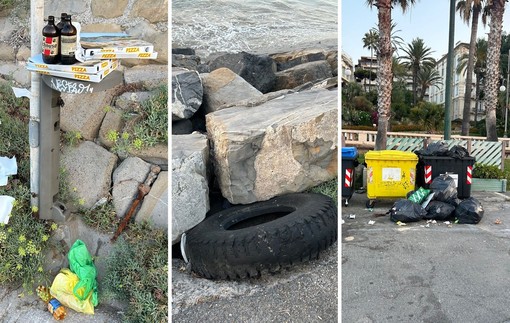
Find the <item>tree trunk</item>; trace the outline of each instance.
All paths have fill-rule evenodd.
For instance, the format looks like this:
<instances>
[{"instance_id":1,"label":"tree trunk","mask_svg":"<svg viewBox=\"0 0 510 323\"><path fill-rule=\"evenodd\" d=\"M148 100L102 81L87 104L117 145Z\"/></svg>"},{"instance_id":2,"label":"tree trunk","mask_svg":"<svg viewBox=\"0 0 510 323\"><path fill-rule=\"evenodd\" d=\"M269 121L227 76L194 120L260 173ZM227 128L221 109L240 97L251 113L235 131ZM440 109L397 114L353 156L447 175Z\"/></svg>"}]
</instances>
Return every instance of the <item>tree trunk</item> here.
<instances>
[{"instance_id":1,"label":"tree trunk","mask_svg":"<svg viewBox=\"0 0 510 323\"><path fill-rule=\"evenodd\" d=\"M491 17L489 25L490 31L488 36L487 57L487 67L485 89L486 101L486 117L487 139L489 141L498 141L496 123L496 111L498 103L499 66L500 60L501 37L502 31L502 23L505 6L505 0L493 0L493 6L491 12Z\"/></svg>"},{"instance_id":2,"label":"tree trunk","mask_svg":"<svg viewBox=\"0 0 510 323\"><path fill-rule=\"evenodd\" d=\"M413 106L416 106L417 100L417 75L419 67L420 66L413 65L412 71L413 75Z\"/></svg>"},{"instance_id":3,"label":"tree trunk","mask_svg":"<svg viewBox=\"0 0 510 323\"><path fill-rule=\"evenodd\" d=\"M376 141L375 146L375 150L385 150L387 143L387 132L391 109L392 77L392 73L391 69L392 65L392 49L390 36L391 28L391 0L380 0L378 3L378 18L380 35L379 42L380 53L379 54L377 79L378 91L378 124Z\"/></svg>"},{"instance_id":4,"label":"tree trunk","mask_svg":"<svg viewBox=\"0 0 510 323\"><path fill-rule=\"evenodd\" d=\"M469 135L470 122L471 104L472 81L472 77L474 65L474 60L476 48L476 40L478 25L480 7L475 5L473 9L470 42L469 53L467 67L466 85L465 88L464 103L462 124L461 135L465 136Z\"/></svg>"}]
</instances>

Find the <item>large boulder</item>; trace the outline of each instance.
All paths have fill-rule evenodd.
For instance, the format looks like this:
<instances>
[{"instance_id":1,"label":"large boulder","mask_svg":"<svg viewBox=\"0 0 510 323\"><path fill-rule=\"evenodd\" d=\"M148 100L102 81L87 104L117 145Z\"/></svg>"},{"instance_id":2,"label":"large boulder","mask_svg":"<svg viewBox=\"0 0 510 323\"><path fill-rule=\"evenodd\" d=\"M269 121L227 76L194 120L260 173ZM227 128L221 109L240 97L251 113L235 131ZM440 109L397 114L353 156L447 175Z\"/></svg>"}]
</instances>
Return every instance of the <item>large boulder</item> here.
<instances>
[{"instance_id":1,"label":"large boulder","mask_svg":"<svg viewBox=\"0 0 510 323\"><path fill-rule=\"evenodd\" d=\"M112 173L117 163L118 157L100 146L90 141L84 141L75 147L69 146L64 147L61 159L61 165L67 173L67 179L71 188L74 190L82 205L86 208L91 208L99 200L104 197L109 197L112 179Z\"/></svg>"},{"instance_id":2,"label":"large boulder","mask_svg":"<svg viewBox=\"0 0 510 323\"><path fill-rule=\"evenodd\" d=\"M112 194L115 211L118 217L124 217L138 194L138 188L139 184L144 183L145 180L150 171L151 164L148 163L137 157L129 157L124 160L115 170L113 173L113 185Z\"/></svg>"},{"instance_id":3,"label":"large boulder","mask_svg":"<svg viewBox=\"0 0 510 323\"><path fill-rule=\"evenodd\" d=\"M275 72L276 68L272 59L266 55L256 55L245 52L241 52L239 53L231 53L222 55L212 60L209 64L211 71L223 67L228 68L240 76L262 93L272 92L276 81Z\"/></svg>"},{"instance_id":4,"label":"large boulder","mask_svg":"<svg viewBox=\"0 0 510 323\"><path fill-rule=\"evenodd\" d=\"M183 69L176 69L172 68L172 120L178 120L189 119L199 109L202 104L203 90L202 82L199 75L196 71L191 71Z\"/></svg>"},{"instance_id":5,"label":"large boulder","mask_svg":"<svg viewBox=\"0 0 510 323\"><path fill-rule=\"evenodd\" d=\"M211 140L213 162L217 179L223 196L234 204L245 204L269 199L278 195L294 192L300 192L337 177L337 130L338 114L337 99L338 91L317 90L290 94L279 100L273 100L255 107L234 107L211 113L206 116L207 129Z\"/></svg>"},{"instance_id":6,"label":"large boulder","mask_svg":"<svg viewBox=\"0 0 510 323\"><path fill-rule=\"evenodd\" d=\"M276 73L277 78L275 90L290 89L295 88L308 82L312 82L312 83L333 77L330 64L325 60L320 61L311 62L298 65L280 72Z\"/></svg>"},{"instance_id":7,"label":"large boulder","mask_svg":"<svg viewBox=\"0 0 510 323\"><path fill-rule=\"evenodd\" d=\"M209 192L207 170L207 166L209 162L209 147L206 135L194 134L187 135L172 136L172 243L179 242L182 234L192 228L203 220L210 207L209 200Z\"/></svg>"},{"instance_id":8,"label":"large boulder","mask_svg":"<svg viewBox=\"0 0 510 323\"><path fill-rule=\"evenodd\" d=\"M277 66L277 71L285 70L296 66L302 64L315 61L326 60L326 54L323 49L306 49L296 51L273 54L269 55L275 62Z\"/></svg>"},{"instance_id":9,"label":"large boulder","mask_svg":"<svg viewBox=\"0 0 510 323\"><path fill-rule=\"evenodd\" d=\"M234 72L227 68L219 68L210 73L201 75L204 89L204 108L206 113L220 110L242 100L253 99L262 96L262 93L255 88Z\"/></svg>"},{"instance_id":10,"label":"large boulder","mask_svg":"<svg viewBox=\"0 0 510 323\"><path fill-rule=\"evenodd\" d=\"M148 195L144 198L143 203L135 218L136 222L147 221L154 226L166 230L168 229L168 217L169 213L168 206L168 171L162 171L152 186Z\"/></svg>"}]
</instances>

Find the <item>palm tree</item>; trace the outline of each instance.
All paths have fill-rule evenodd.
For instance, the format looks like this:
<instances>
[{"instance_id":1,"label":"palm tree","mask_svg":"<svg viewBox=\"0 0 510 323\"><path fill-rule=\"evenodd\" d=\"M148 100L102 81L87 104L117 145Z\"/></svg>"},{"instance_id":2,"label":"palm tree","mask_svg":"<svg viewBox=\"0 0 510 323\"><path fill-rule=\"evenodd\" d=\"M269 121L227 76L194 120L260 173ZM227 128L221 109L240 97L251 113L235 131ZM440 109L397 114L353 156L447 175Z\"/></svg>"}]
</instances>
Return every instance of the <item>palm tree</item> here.
<instances>
[{"instance_id":1,"label":"palm tree","mask_svg":"<svg viewBox=\"0 0 510 323\"><path fill-rule=\"evenodd\" d=\"M404 42L403 38L396 34L402 30L396 30L397 24L393 21L391 24L391 30L390 34L391 42L394 53L398 52ZM377 35L378 38L379 34L379 31L377 26L370 29ZM376 46L376 51L377 49L378 43Z\"/></svg>"},{"instance_id":2,"label":"palm tree","mask_svg":"<svg viewBox=\"0 0 510 323\"><path fill-rule=\"evenodd\" d=\"M479 38L476 43L475 49L474 62L474 73L476 77L475 92L476 103L475 106L475 123L477 122L478 112L479 108L478 107L481 90L481 84L484 79L486 70L487 58L487 40ZM459 59L459 63L457 67L457 73L461 73L463 70L466 74L466 69L468 62L469 54L463 54Z\"/></svg>"},{"instance_id":3,"label":"palm tree","mask_svg":"<svg viewBox=\"0 0 510 323\"><path fill-rule=\"evenodd\" d=\"M469 135L470 116L471 106L472 78L474 68L475 50L479 16L483 9L484 0L467 0L458 2L456 8L460 15L467 24L471 17L471 29L469 53L467 63L466 87L465 88L463 114L461 135ZM485 13L482 17L482 21L485 27L487 16Z\"/></svg>"},{"instance_id":4,"label":"palm tree","mask_svg":"<svg viewBox=\"0 0 510 323\"><path fill-rule=\"evenodd\" d=\"M400 58L396 56L392 56L392 69L393 79L397 78L397 81L404 81L404 80L407 76L407 70L405 66L401 63L400 62Z\"/></svg>"},{"instance_id":5,"label":"palm tree","mask_svg":"<svg viewBox=\"0 0 510 323\"><path fill-rule=\"evenodd\" d=\"M372 72L373 52L376 48L377 50L377 44L379 40L379 37L378 33L373 30L368 31L370 32L365 33L365 34L362 40L364 44L362 48L368 48L370 51L370 78L369 76L370 82L370 86L372 83Z\"/></svg>"},{"instance_id":6,"label":"palm tree","mask_svg":"<svg viewBox=\"0 0 510 323\"><path fill-rule=\"evenodd\" d=\"M399 5L404 13L409 6L414 4L417 0L366 0L366 4L371 8L375 6L378 10L379 49L378 56L379 61L378 68L378 117L377 134L375 146L375 150L382 150L386 149L387 137L387 132L391 107L392 79L392 72L391 68L393 47L391 45L391 11L393 5Z\"/></svg>"},{"instance_id":7,"label":"palm tree","mask_svg":"<svg viewBox=\"0 0 510 323\"><path fill-rule=\"evenodd\" d=\"M417 101L417 97L418 75L421 69L428 68L432 68L436 63L435 59L431 56L430 56L433 52L430 47L426 47L422 39L420 38L415 38L411 43L407 45L407 48L402 48L406 55L400 58L404 60L404 64L412 71L413 83L413 105L416 105Z\"/></svg>"},{"instance_id":8,"label":"palm tree","mask_svg":"<svg viewBox=\"0 0 510 323\"><path fill-rule=\"evenodd\" d=\"M489 25L490 31L488 37L487 65L485 85L486 122L487 136L487 141L498 141L496 126L496 113L498 98L498 90L500 70L499 68L500 60L501 37L502 31L502 24L505 8L506 0L488 0L487 5L489 6L490 14L490 21Z\"/></svg>"},{"instance_id":9,"label":"palm tree","mask_svg":"<svg viewBox=\"0 0 510 323\"><path fill-rule=\"evenodd\" d=\"M420 87L420 95L419 100L423 101L426 91L429 87L434 86L440 89L439 84L442 84L442 78L437 70L432 67L427 66L419 70L417 77L417 81Z\"/></svg>"}]
</instances>

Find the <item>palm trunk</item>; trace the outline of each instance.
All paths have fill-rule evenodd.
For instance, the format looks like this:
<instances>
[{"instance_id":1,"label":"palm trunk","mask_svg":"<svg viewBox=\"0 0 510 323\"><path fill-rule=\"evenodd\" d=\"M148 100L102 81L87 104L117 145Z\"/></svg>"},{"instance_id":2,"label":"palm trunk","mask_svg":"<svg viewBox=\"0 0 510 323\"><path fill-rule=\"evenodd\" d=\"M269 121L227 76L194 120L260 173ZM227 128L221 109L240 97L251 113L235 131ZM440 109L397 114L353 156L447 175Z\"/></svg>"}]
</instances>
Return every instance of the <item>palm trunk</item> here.
<instances>
[{"instance_id":1,"label":"palm trunk","mask_svg":"<svg viewBox=\"0 0 510 323\"><path fill-rule=\"evenodd\" d=\"M485 89L486 97L486 117L487 139L489 141L498 141L496 125L496 112L498 101L499 66L500 60L501 37L502 31L502 23L505 6L505 0L493 0L493 6L491 12L491 17L489 25L490 31L488 36L487 57L487 62L486 85Z\"/></svg>"},{"instance_id":2,"label":"palm trunk","mask_svg":"<svg viewBox=\"0 0 510 323\"><path fill-rule=\"evenodd\" d=\"M474 6L473 10L471 30L470 43L468 60L467 67L467 71L465 91L464 99L463 118L462 124L461 135L465 136L469 135L470 122L471 104L472 81L472 77L474 65L474 60L476 48L476 39L477 33L480 8L479 6Z\"/></svg>"},{"instance_id":3,"label":"palm trunk","mask_svg":"<svg viewBox=\"0 0 510 323\"><path fill-rule=\"evenodd\" d=\"M418 67L414 65L413 66L413 102L413 106L416 106L417 100L417 79Z\"/></svg>"},{"instance_id":4,"label":"palm trunk","mask_svg":"<svg viewBox=\"0 0 510 323\"><path fill-rule=\"evenodd\" d=\"M391 0L380 0L378 3L378 16L380 36L379 41L380 48L378 68L378 83L378 124L376 141L375 146L375 150L385 150L387 143L387 132L391 109L392 75L391 69L392 65L392 49L390 36L391 26Z\"/></svg>"}]
</instances>

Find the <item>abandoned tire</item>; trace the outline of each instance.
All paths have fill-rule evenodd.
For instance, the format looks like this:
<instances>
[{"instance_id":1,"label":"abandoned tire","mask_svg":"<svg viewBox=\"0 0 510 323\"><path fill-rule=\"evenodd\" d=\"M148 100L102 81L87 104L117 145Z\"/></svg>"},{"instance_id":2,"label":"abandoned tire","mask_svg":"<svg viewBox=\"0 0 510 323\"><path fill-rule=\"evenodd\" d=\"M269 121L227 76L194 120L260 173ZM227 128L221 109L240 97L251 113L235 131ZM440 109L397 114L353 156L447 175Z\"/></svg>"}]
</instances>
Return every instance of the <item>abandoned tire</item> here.
<instances>
[{"instance_id":1,"label":"abandoned tire","mask_svg":"<svg viewBox=\"0 0 510 323\"><path fill-rule=\"evenodd\" d=\"M257 202L249 205L235 206L212 215L187 233L185 238L184 245L185 256L189 262L193 272L210 279L236 279L260 276L264 272L275 272L284 267L318 257L320 252L327 248L337 240L337 210L332 199L324 195L307 193L297 193L278 197L262 202Z\"/></svg>"}]
</instances>

